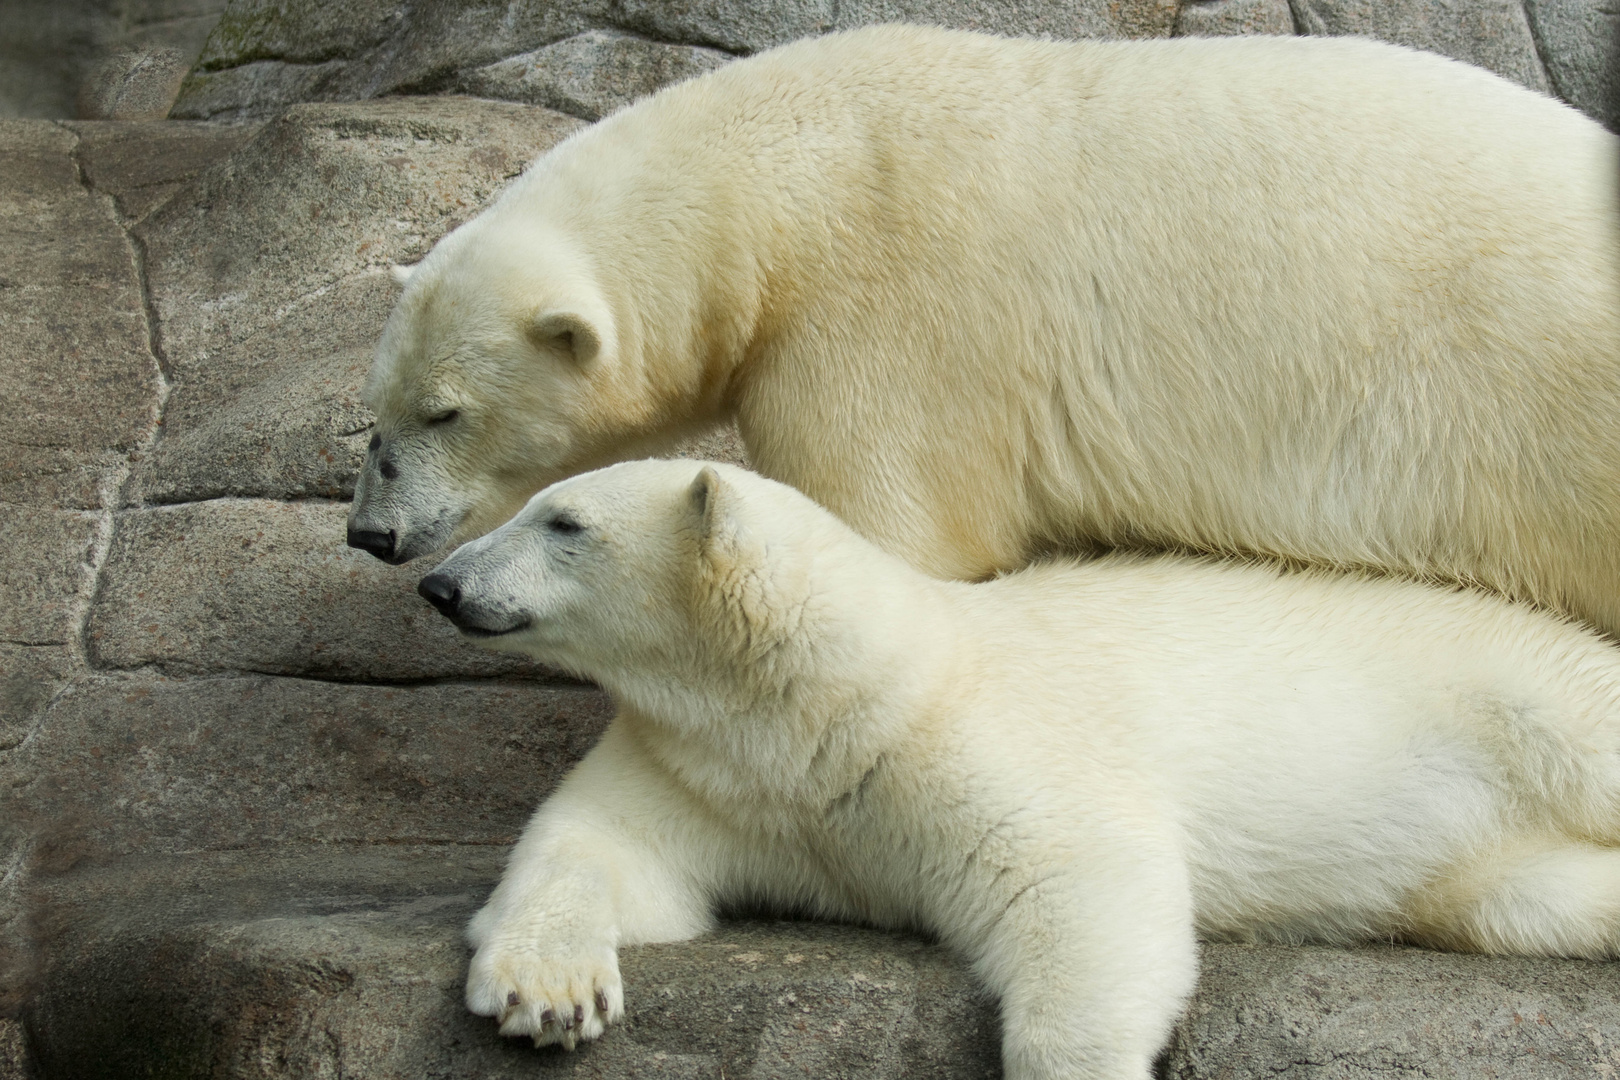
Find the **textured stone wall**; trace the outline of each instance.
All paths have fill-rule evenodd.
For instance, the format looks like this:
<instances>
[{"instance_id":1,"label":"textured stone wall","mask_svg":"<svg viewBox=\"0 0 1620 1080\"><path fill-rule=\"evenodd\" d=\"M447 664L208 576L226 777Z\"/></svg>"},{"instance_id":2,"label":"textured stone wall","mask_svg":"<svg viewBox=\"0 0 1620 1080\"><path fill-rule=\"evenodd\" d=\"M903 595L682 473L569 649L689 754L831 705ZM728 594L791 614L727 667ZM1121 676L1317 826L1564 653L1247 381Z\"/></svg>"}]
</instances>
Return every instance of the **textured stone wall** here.
<instances>
[{"instance_id":1,"label":"textured stone wall","mask_svg":"<svg viewBox=\"0 0 1620 1080\"><path fill-rule=\"evenodd\" d=\"M342 546L343 519L370 424L357 394L393 293L385 267L415 260L557 139L641 94L792 37L878 20L912 19L1051 36L1359 32L1442 51L1613 117L1607 53L1614 9L1586 0L1083 0L1065 3L564 0L560 2L246 0L113 6L20 0L0 18L0 104L29 98L33 115L173 115L193 120L0 121L0 519L0 1009L0 1080L26 1075L22 1011L51 1076L83 1076L106 1045L135 1039L159 1063L196 1044L196 1075L299 1075L263 1046L350 1076L420 1075L419 1062L493 1035L457 1012L455 929L528 812L607 721L604 697L535 666L470 648L412 594L421 567L392 568ZM1449 1072L1435 1063L1472 1052L1477 1075L1547 1076L1555 1059L1598 1070L1620 1066L1620 984L1605 965L1447 967L1418 953L1311 954L1212 950L1210 978L1166 1068L1175 1077ZM638 958L645 985L675 1000L619 1049L577 1059L581 1076L651 1069L702 1077L780 1058L838 1075L978 1075L994 1055L992 1012L940 955L878 936L816 938L772 951L739 929L735 962L716 944ZM733 996L768 1016L723 1038L681 1042L681 1008L726 1022ZM72 44L55 77L27 82L6 61L43 41ZM404 956L430 956L416 990L398 990ZM836 1004L801 1024L783 994ZM724 433L686 452L737 458L735 438ZM871 1016L914 1042L874 1049ZM975 1010L972 1030L948 1030L952 1011ZM154 49L201 55L155 68ZM488 1051L523 1075L534 1058ZM1457 1000L1423 1020L1425 997Z\"/></svg>"},{"instance_id":2,"label":"textured stone wall","mask_svg":"<svg viewBox=\"0 0 1620 1080\"><path fill-rule=\"evenodd\" d=\"M445 0L411 5L381 0L333 6L321 0L236 0L230 3L175 103L174 116L193 118L263 116L295 101L360 99L389 93L458 91L549 106L590 120L669 81L801 36L882 21L918 21L1007 33L1059 37L1157 37L1184 34L1359 34L1437 52L1476 64L1535 89L1560 95L1590 114L1612 120L1617 115L1612 60L1617 10L1602 0L1189 0L1020 0L1004 4L964 0L779 0L770 4L720 0L680 4L647 0Z\"/></svg>"}]
</instances>

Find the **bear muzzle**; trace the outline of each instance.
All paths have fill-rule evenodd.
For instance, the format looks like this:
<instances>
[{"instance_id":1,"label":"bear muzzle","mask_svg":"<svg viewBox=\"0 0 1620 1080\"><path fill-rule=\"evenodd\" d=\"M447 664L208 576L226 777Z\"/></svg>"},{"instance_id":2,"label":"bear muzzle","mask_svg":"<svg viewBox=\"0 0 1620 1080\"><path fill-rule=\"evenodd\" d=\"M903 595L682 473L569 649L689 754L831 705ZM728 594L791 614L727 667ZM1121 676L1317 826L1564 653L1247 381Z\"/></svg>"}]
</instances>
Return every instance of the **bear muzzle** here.
<instances>
[{"instance_id":1,"label":"bear muzzle","mask_svg":"<svg viewBox=\"0 0 1620 1080\"><path fill-rule=\"evenodd\" d=\"M384 561L392 561L396 551L397 535L392 529L386 532L354 528L351 524L347 530L347 542L348 546L363 550Z\"/></svg>"},{"instance_id":2,"label":"bear muzzle","mask_svg":"<svg viewBox=\"0 0 1620 1080\"><path fill-rule=\"evenodd\" d=\"M474 602L468 602L456 577L441 570L427 575L419 584L417 592L463 632L475 637L492 637L516 632L527 627L531 621L527 618L506 616L491 612Z\"/></svg>"}]
</instances>

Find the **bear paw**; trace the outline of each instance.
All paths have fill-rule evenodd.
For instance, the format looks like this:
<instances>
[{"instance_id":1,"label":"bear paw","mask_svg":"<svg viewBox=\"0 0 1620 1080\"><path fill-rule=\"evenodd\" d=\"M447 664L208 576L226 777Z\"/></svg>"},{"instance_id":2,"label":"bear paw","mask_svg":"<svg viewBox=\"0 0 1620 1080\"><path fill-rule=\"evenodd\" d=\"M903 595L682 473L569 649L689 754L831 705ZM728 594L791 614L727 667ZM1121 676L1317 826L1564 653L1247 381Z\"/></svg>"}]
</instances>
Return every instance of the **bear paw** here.
<instances>
[{"instance_id":1,"label":"bear paw","mask_svg":"<svg viewBox=\"0 0 1620 1080\"><path fill-rule=\"evenodd\" d=\"M593 1040L623 1016L623 996L615 949L607 946L569 950L546 950L534 944L489 943L478 950L471 963L466 992L467 1007L475 1014L496 1017L503 1036L531 1036L536 1047L556 1043L571 1051L579 1041Z\"/></svg>"}]
</instances>

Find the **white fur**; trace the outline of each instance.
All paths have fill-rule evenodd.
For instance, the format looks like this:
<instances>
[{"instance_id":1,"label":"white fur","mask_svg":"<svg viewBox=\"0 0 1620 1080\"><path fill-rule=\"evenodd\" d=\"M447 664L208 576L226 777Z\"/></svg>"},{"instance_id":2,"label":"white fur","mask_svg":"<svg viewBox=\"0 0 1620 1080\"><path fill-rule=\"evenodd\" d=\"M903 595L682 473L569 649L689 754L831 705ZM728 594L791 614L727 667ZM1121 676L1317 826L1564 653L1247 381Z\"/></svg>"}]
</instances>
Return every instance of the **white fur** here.
<instances>
[{"instance_id":1,"label":"white fur","mask_svg":"<svg viewBox=\"0 0 1620 1080\"><path fill-rule=\"evenodd\" d=\"M1245 552L1476 582L1620 629L1620 246L1615 138L1570 108L1459 62L1366 40L1310 38L1056 43L906 26L830 35L740 61L618 113L547 153L487 211L443 240L418 267L385 330L367 392L383 442L361 476L354 525L398 535L406 557L495 528L546 483L615 460L648 455L683 435L734 416L758 470L801 489L889 551L936 576L977 579L1087 544ZM605 342L591 364L527 329L545 312L574 313ZM460 404L458 424L430 429L424 419L445 400ZM402 455L399 480L378 479L378 460Z\"/></svg>"},{"instance_id":2,"label":"white fur","mask_svg":"<svg viewBox=\"0 0 1620 1080\"><path fill-rule=\"evenodd\" d=\"M1007 1077L1143 1078L1195 982L1195 937L1340 942L1391 937L1459 949L1607 958L1620 941L1620 656L1586 629L1485 594L1399 582L1166 557L1052 563L979 585L933 581L873 546L797 492L739 469L688 462L632 462L552 486L508 524L459 550L432 576L459 588L463 628L600 682L621 706L607 734L529 823L501 883L470 927L469 1007L543 1043L595 1037L624 1007L614 951L625 943L686 938L711 925L716 910L740 901L934 933L967 958L1002 1002Z\"/></svg>"}]
</instances>

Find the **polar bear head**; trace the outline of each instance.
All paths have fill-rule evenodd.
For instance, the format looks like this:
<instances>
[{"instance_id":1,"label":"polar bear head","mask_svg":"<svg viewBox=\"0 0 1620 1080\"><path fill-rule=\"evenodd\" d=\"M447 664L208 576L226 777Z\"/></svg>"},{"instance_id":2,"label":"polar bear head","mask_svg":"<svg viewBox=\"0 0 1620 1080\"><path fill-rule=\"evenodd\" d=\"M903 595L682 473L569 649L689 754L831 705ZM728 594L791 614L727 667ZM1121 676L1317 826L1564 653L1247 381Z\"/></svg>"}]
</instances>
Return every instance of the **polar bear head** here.
<instances>
[{"instance_id":1,"label":"polar bear head","mask_svg":"<svg viewBox=\"0 0 1620 1080\"><path fill-rule=\"evenodd\" d=\"M491 647L522 653L597 683L650 715L706 723L743 712L758 717L790 700L803 704L813 685L833 686L820 696L834 699L857 691L865 679L891 680L914 646L921 593L935 584L853 532L837 518L791 488L734 466L688 461L637 461L609 467L560 482L536 495L512 521L459 549L421 583L419 591L466 634Z\"/></svg>"},{"instance_id":2,"label":"polar bear head","mask_svg":"<svg viewBox=\"0 0 1620 1080\"><path fill-rule=\"evenodd\" d=\"M826 629L810 634L812 593L855 586L847 548L871 546L797 491L731 465L685 461L638 461L611 466L557 483L537 495L510 522L459 549L421 583L419 591L466 634L491 647L520 652L641 699L640 689L687 681L693 672L713 672L719 663L738 671L766 663Z\"/></svg>"},{"instance_id":3,"label":"polar bear head","mask_svg":"<svg viewBox=\"0 0 1620 1080\"><path fill-rule=\"evenodd\" d=\"M377 419L349 518L349 542L391 562L401 563L461 538L480 534L505 520L536 490L563 476L600 464L609 448L620 449L622 429L642 422L635 376L621 360L615 323L588 261L562 233L536 225L479 218L448 236L416 268L395 268L405 288L385 326L363 397Z\"/></svg>"}]
</instances>

